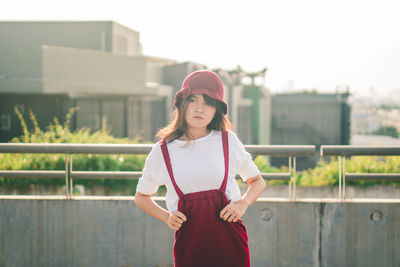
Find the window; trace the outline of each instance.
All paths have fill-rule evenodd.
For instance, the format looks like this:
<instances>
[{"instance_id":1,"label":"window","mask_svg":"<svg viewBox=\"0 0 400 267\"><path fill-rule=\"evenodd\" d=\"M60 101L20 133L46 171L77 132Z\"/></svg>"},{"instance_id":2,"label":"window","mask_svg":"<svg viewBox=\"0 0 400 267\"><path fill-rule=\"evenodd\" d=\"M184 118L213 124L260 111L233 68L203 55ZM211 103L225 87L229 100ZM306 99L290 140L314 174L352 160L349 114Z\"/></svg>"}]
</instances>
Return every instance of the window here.
<instances>
[{"instance_id":1,"label":"window","mask_svg":"<svg viewBox=\"0 0 400 267\"><path fill-rule=\"evenodd\" d=\"M11 126L11 122L10 115L4 114L2 114L1 117L1 130L10 130Z\"/></svg>"},{"instance_id":2,"label":"window","mask_svg":"<svg viewBox=\"0 0 400 267\"><path fill-rule=\"evenodd\" d=\"M97 99L77 99L77 106L79 107L79 111L77 113L77 128L79 129L85 127L89 128L94 131L100 129L100 115L99 100Z\"/></svg>"}]
</instances>

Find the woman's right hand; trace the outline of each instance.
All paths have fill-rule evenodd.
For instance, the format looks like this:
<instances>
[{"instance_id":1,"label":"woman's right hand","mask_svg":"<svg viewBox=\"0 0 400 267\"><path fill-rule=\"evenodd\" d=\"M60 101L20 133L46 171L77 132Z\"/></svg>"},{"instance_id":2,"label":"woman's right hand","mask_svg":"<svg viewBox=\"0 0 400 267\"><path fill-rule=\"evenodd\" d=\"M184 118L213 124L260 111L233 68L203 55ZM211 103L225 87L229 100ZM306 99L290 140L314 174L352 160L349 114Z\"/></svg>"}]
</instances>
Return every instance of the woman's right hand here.
<instances>
[{"instance_id":1,"label":"woman's right hand","mask_svg":"<svg viewBox=\"0 0 400 267\"><path fill-rule=\"evenodd\" d=\"M185 223L187 219L186 217L183 213L178 211L173 211L175 212L170 212L167 222L168 227L172 230L176 230L175 231L179 230L183 223L184 221Z\"/></svg>"}]
</instances>

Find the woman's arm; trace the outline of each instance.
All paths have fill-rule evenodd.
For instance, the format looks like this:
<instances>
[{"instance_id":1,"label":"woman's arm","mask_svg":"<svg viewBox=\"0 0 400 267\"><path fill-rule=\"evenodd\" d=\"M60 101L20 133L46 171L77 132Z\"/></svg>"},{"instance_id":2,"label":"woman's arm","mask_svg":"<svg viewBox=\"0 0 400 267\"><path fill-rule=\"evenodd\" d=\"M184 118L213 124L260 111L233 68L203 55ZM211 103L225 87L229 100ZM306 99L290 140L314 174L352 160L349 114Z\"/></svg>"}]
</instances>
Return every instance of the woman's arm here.
<instances>
[{"instance_id":1,"label":"woman's arm","mask_svg":"<svg viewBox=\"0 0 400 267\"><path fill-rule=\"evenodd\" d=\"M166 210L160 206L152 200L151 195L146 195L139 192L136 192L134 201L137 206L144 211L155 218L166 223L170 229L174 230L178 230L187 219L185 215L179 211L171 212Z\"/></svg>"},{"instance_id":2,"label":"woman's arm","mask_svg":"<svg viewBox=\"0 0 400 267\"><path fill-rule=\"evenodd\" d=\"M228 204L220 213L220 217L224 220L230 222L235 222L241 218L244 214L249 206L254 203L264 190L265 190L266 186L264 181L260 174L256 176L248 179L247 178L247 183L249 184L248 188L246 192L240 200L234 203Z\"/></svg>"}]
</instances>

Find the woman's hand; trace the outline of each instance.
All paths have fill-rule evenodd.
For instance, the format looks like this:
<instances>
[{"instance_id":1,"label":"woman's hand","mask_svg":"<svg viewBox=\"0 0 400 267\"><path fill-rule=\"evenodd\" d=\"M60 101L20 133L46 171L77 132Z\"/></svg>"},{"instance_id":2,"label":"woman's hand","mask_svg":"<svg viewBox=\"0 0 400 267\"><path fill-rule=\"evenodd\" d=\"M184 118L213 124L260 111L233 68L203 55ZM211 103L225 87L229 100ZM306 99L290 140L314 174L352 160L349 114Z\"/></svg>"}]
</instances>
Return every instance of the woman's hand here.
<instances>
[{"instance_id":1,"label":"woman's hand","mask_svg":"<svg viewBox=\"0 0 400 267\"><path fill-rule=\"evenodd\" d=\"M183 213L178 211L173 211L175 212L170 212L168 219L166 222L169 228L176 231L179 230L183 223L184 221L185 223L187 219L186 217Z\"/></svg>"},{"instance_id":2,"label":"woman's hand","mask_svg":"<svg viewBox=\"0 0 400 267\"><path fill-rule=\"evenodd\" d=\"M256 201L256 200L265 189L266 185L261 175L257 175L257 176L247 179L247 183L249 184L247 191L241 200L237 201L238 202L228 204L220 213L220 217L224 220L230 222L237 222L244 214L249 206Z\"/></svg>"},{"instance_id":3,"label":"woman's hand","mask_svg":"<svg viewBox=\"0 0 400 267\"><path fill-rule=\"evenodd\" d=\"M137 206L141 209L155 218L166 223L170 229L174 230L178 230L187 219L185 215L178 211L170 212L159 206L151 197L151 195L146 195L139 192L136 192L134 201Z\"/></svg>"},{"instance_id":4,"label":"woman's hand","mask_svg":"<svg viewBox=\"0 0 400 267\"><path fill-rule=\"evenodd\" d=\"M231 203L224 207L224 208L220 213L220 218L224 220L230 222L236 222L243 216L247 209L249 205L245 202L246 201L242 199L236 202L232 203Z\"/></svg>"}]
</instances>

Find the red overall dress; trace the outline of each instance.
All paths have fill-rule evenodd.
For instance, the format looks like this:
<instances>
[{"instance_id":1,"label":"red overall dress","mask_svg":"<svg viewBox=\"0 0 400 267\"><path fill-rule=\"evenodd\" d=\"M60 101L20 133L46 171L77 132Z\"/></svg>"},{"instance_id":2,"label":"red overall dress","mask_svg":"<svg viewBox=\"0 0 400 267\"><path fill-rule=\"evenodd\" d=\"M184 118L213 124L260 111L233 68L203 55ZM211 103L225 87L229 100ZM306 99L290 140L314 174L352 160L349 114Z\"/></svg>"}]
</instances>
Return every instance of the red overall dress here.
<instances>
[{"instance_id":1,"label":"red overall dress","mask_svg":"<svg viewBox=\"0 0 400 267\"><path fill-rule=\"evenodd\" d=\"M220 218L220 212L224 207L230 203L225 194L227 182L229 163L228 142L227 131L222 132L222 139L225 163L225 174L223 182L219 189L209 190L186 194L182 193L175 181L173 174L166 142L161 141L161 147L165 163L170 177L174 187L179 197L178 210L187 216L187 221L183 223L180 229L175 232L174 257L176 267L250 267L250 262L248 240L246 229L241 220L234 222L227 222Z\"/></svg>"}]
</instances>

